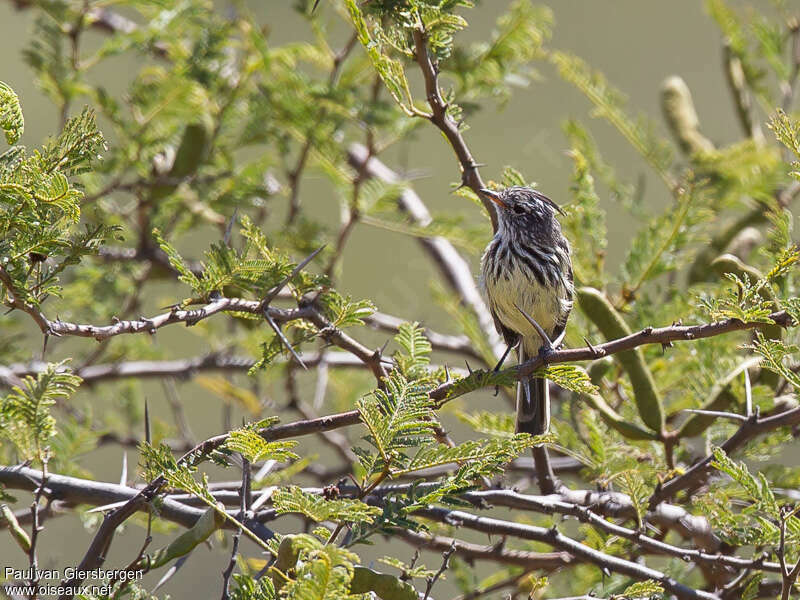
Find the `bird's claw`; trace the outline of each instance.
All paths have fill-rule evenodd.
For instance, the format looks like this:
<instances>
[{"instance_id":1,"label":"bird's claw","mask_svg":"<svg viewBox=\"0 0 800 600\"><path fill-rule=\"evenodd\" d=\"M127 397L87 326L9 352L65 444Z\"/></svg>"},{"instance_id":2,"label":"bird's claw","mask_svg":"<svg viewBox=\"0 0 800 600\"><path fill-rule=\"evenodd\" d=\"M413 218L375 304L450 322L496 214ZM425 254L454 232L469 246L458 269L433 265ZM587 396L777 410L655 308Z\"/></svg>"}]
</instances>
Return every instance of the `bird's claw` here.
<instances>
[{"instance_id":1,"label":"bird's claw","mask_svg":"<svg viewBox=\"0 0 800 600\"><path fill-rule=\"evenodd\" d=\"M543 364L547 364L549 359L556 351L552 344L548 343L549 344L544 344L539 348L538 355L541 360Z\"/></svg>"}]
</instances>

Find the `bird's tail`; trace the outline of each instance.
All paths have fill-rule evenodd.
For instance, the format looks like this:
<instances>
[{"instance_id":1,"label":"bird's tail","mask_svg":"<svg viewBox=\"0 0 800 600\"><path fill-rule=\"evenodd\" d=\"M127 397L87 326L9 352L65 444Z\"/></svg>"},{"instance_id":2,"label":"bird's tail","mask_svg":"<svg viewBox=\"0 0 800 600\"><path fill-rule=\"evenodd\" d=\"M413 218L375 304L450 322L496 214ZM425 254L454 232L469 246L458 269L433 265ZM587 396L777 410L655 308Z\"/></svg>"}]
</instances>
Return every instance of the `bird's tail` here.
<instances>
[{"instance_id":1,"label":"bird's tail","mask_svg":"<svg viewBox=\"0 0 800 600\"><path fill-rule=\"evenodd\" d=\"M532 435L541 435L548 432L550 419L550 412L548 382L542 378L529 378L520 380L517 389L516 410L517 408L516 425L516 433L528 433ZM519 359L521 363L529 358L520 344Z\"/></svg>"}]
</instances>

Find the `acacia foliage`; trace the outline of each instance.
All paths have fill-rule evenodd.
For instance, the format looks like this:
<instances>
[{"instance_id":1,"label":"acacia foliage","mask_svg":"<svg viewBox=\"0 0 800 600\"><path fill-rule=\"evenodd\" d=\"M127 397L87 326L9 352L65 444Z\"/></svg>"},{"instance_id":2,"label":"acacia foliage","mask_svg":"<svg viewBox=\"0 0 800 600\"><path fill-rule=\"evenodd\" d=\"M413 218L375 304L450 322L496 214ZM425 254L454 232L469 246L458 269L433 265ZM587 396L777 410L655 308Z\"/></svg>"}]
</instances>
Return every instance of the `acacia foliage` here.
<instances>
[{"instance_id":1,"label":"acacia foliage","mask_svg":"<svg viewBox=\"0 0 800 600\"><path fill-rule=\"evenodd\" d=\"M62 119L60 132L34 151L22 146L24 109L11 86L0 84L0 121L8 146L0 156L0 285L9 313L2 317L2 459L5 466L27 461L44 472L35 500L48 497L47 473L95 478L80 462L83 454L111 452L106 443L139 442L140 478L154 487L148 528L168 523L157 498L186 492L206 510L193 526L153 554L143 550L132 564L157 571L182 561L196 546L227 528L252 539L264 555L233 554L223 594L235 598L341 598L373 593L387 600L443 593L442 573L464 594L535 593L542 597L590 593L626 598L686 593L674 581L712 595L726 585L742 598L791 591L797 578L799 521L792 506L799 473L795 465L751 468L791 450L789 420L732 444L746 427L760 427L760 416L794 416L798 349L793 323L800 322L793 208L800 181L800 129L795 98L800 60L797 19L780 1L773 20L710 0L706 7L726 37L726 69L744 137L725 147L706 141L688 93L664 103L666 123L682 153L648 117L629 108L620 90L582 59L551 46L552 13L523 0L512 2L485 41L462 43L472 4L464 0L297 3L311 39L276 45L245 5L228 14L201 0L174 3L121 2L125 18L98 2L31 2L36 25L23 55ZM495 372L490 334L448 269L432 289L407 274L407 284L437 300L446 315L427 332L407 313L378 337L364 325L379 322L374 298L353 298L339 283L353 227L377 227L424 240L440 236L474 259L490 237L490 223L449 215L411 219L402 208L407 181L374 177L347 152L358 141L375 158L422 127L454 126L448 138L462 165L470 116L546 70L569 82L634 148L663 184L670 200L656 217L648 214L635 186L621 179L581 121L564 123L565 144L574 169L562 226L571 240L578 301L568 329L567 346L621 338L654 325L736 321L754 325L745 332L628 350L581 365L559 364L534 372L560 385L552 435L536 439L514 433L510 410L488 410L491 386L513 387L519 374L513 368ZM486 579L467 568L456 544L439 568L385 556L376 569L364 567L385 535L467 537L457 521L435 518L444 510L488 508L468 494L498 486L513 496L512 461L542 443L580 467L569 487L622 492L627 509L615 515L631 534L608 528L601 509L516 501L514 520L538 533L555 524L552 512L582 517L582 526L565 531L592 553L550 567L531 567L503 552L523 552L534 565L553 538L518 536L478 557L499 564ZM152 360L164 368L185 345L154 343L147 333L68 343L52 334L80 332L62 323L155 323L139 313L168 309L164 324L186 323L193 343L226 359L173 372L193 379L227 406L226 435L181 454L197 440L186 425L173 378L163 384L174 422L149 417L142 380L122 378L120 365ZM356 408L356 426L343 433L313 428L341 462L319 461L301 434L277 438L282 422ZM711 526L702 542L658 518L661 491L704 456L712 471L668 500ZM606 262L606 207L630 212L639 226L619 267ZM239 477L243 464L258 508L219 503L207 460ZM752 561L742 578L721 563L686 574L680 549L695 543L708 552L724 551ZM655 526L675 551L658 561L658 575L613 561L651 548L639 539ZM121 55L140 58L123 94L110 93L96 75L99 67ZM343 217L339 226L327 225L305 190L310 173L322 176ZM32 563L45 549L4 509L6 526ZM482 364L466 373L438 366L455 344L436 330L458 334L456 351ZM535 174L488 166L489 185L525 185ZM482 210L474 189L461 186L454 166L454 189L464 200L464 215ZM367 374L338 370L332 346L355 357ZM413 82L418 70L441 94L443 113ZM98 392L81 383L103 363L115 363ZM310 403L301 361L317 375L317 406ZM197 375L202 366L224 364L243 375ZM136 584L114 583L118 594L148 597ZM86 43L93 26L105 30L99 44ZM231 414L246 415L247 424L231 428ZM739 452L752 465L732 459L720 446ZM485 401L481 412L467 409L471 397ZM337 46L334 22L349 33ZM296 515L309 526L303 530L283 515ZM368 257L347 257L351 269ZM29 361L34 348L46 363Z\"/></svg>"}]
</instances>

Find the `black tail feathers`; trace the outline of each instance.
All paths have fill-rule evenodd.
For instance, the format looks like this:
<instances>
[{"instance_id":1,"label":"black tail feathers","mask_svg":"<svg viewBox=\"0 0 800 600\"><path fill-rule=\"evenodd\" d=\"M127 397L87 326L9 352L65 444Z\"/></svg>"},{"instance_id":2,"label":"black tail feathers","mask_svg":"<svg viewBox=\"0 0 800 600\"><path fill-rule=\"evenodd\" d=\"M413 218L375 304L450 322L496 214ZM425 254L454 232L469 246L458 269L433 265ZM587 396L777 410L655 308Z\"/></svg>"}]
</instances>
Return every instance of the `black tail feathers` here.
<instances>
[{"instance_id":1,"label":"black tail feathers","mask_svg":"<svg viewBox=\"0 0 800 600\"><path fill-rule=\"evenodd\" d=\"M517 392L517 410L516 429L517 433L528 433L532 435L541 435L547 433L549 428L550 414L548 384L546 380L541 378L532 378L519 381Z\"/></svg>"}]
</instances>

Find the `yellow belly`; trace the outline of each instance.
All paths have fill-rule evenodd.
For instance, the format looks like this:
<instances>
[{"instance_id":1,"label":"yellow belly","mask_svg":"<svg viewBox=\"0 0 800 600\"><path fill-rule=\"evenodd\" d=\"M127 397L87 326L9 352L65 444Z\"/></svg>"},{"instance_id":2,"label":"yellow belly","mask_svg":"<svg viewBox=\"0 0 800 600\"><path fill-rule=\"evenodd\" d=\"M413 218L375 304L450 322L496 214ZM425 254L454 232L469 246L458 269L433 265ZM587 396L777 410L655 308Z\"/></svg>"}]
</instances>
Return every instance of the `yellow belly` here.
<instances>
[{"instance_id":1,"label":"yellow belly","mask_svg":"<svg viewBox=\"0 0 800 600\"><path fill-rule=\"evenodd\" d=\"M487 278L484 284L490 307L504 326L519 334L523 337L526 353L530 356L536 353L542 344L542 340L536 330L519 311L515 303L536 321L552 339L555 329L561 318L569 309L568 291L559 285L555 290L549 286L542 286L536 279L532 280L515 270L508 279L502 276L493 282ZM526 281L526 285L519 285L519 281Z\"/></svg>"}]
</instances>

